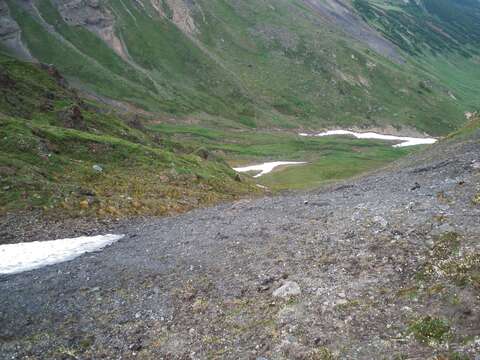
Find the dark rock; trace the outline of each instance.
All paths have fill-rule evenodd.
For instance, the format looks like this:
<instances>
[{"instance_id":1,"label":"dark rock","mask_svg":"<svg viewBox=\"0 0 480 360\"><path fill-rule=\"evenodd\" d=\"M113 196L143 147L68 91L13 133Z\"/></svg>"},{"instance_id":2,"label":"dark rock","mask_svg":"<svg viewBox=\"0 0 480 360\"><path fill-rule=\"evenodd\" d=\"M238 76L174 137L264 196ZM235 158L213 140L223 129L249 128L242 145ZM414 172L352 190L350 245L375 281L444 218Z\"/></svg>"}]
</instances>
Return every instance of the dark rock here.
<instances>
[{"instance_id":1,"label":"dark rock","mask_svg":"<svg viewBox=\"0 0 480 360\"><path fill-rule=\"evenodd\" d=\"M197 149L194 153L198 156L205 160L209 160L208 159L210 155L210 152L206 149L202 147L202 148Z\"/></svg>"},{"instance_id":2,"label":"dark rock","mask_svg":"<svg viewBox=\"0 0 480 360\"><path fill-rule=\"evenodd\" d=\"M86 130L86 124L80 108L79 106L75 105L66 110L62 111L58 114L58 118L62 123L63 127L79 130Z\"/></svg>"},{"instance_id":3,"label":"dark rock","mask_svg":"<svg viewBox=\"0 0 480 360\"><path fill-rule=\"evenodd\" d=\"M270 289L270 286L268 285L261 285L257 287L257 291L260 292L264 292Z\"/></svg>"},{"instance_id":4,"label":"dark rock","mask_svg":"<svg viewBox=\"0 0 480 360\"><path fill-rule=\"evenodd\" d=\"M414 185L411 189L411 191L414 191L420 188L420 184L417 182L416 181Z\"/></svg>"},{"instance_id":5,"label":"dark rock","mask_svg":"<svg viewBox=\"0 0 480 360\"><path fill-rule=\"evenodd\" d=\"M79 194L85 196L89 196L93 197L97 195L96 194L94 190L82 188L80 189L79 190Z\"/></svg>"},{"instance_id":6,"label":"dark rock","mask_svg":"<svg viewBox=\"0 0 480 360\"><path fill-rule=\"evenodd\" d=\"M55 79L56 83L60 86L64 88L66 88L68 84L66 80L61 74L55 66L51 64L40 64L40 67L45 70L46 70L49 75Z\"/></svg>"},{"instance_id":7,"label":"dark rock","mask_svg":"<svg viewBox=\"0 0 480 360\"><path fill-rule=\"evenodd\" d=\"M14 89L16 84L16 81L10 77L7 73L0 69L0 89Z\"/></svg>"},{"instance_id":8,"label":"dark rock","mask_svg":"<svg viewBox=\"0 0 480 360\"><path fill-rule=\"evenodd\" d=\"M129 350L134 351L140 351L143 347L142 341L143 340L139 339L133 343L129 345Z\"/></svg>"},{"instance_id":9,"label":"dark rock","mask_svg":"<svg viewBox=\"0 0 480 360\"><path fill-rule=\"evenodd\" d=\"M424 166L413 169L410 173L415 174L417 174L439 169L448 165L450 162L449 160L445 160L435 164L427 166Z\"/></svg>"},{"instance_id":10,"label":"dark rock","mask_svg":"<svg viewBox=\"0 0 480 360\"><path fill-rule=\"evenodd\" d=\"M145 130L145 127L142 122L138 116L139 115L134 115L133 119L131 119L128 123L129 126L135 129L143 131Z\"/></svg>"},{"instance_id":11,"label":"dark rock","mask_svg":"<svg viewBox=\"0 0 480 360\"><path fill-rule=\"evenodd\" d=\"M54 110L54 104L51 100L47 99L40 105L40 111L43 112L50 112Z\"/></svg>"},{"instance_id":12,"label":"dark rock","mask_svg":"<svg viewBox=\"0 0 480 360\"><path fill-rule=\"evenodd\" d=\"M266 276L268 277L264 277L260 282L260 285L266 285L271 284L277 279L273 276Z\"/></svg>"}]
</instances>

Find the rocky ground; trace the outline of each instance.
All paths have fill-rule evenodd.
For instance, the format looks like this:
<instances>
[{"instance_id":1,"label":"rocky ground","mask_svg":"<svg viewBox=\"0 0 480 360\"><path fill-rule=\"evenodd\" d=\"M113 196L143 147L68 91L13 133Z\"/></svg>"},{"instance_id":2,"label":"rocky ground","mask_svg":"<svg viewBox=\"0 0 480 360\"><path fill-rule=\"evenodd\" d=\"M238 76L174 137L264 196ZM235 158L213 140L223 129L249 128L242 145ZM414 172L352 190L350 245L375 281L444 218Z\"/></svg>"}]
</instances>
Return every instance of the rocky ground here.
<instances>
[{"instance_id":1,"label":"rocky ground","mask_svg":"<svg viewBox=\"0 0 480 360\"><path fill-rule=\"evenodd\" d=\"M441 143L366 177L313 192L243 201L195 211L180 216L114 224L110 230L127 234L124 239L99 253L85 255L72 261L17 275L0 277L0 359L258 359L480 359L480 135L478 131L470 140Z\"/></svg>"},{"instance_id":2,"label":"rocky ground","mask_svg":"<svg viewBox=\"0 0 480 360\"><path fill-rule=\"evenodd\" d=\"M96 219L79 217L77 218L60 218L52 216L46 218L41 211L32 211L21 213L10 213L0 218L0 245L17 243L22 242L41 241L71 237L88 236L92 236L106 232L110 229L117 227L123 222L119 219L111 218ZM128 223L130 225L131 219Z\"/></svg>"}]
</instances>

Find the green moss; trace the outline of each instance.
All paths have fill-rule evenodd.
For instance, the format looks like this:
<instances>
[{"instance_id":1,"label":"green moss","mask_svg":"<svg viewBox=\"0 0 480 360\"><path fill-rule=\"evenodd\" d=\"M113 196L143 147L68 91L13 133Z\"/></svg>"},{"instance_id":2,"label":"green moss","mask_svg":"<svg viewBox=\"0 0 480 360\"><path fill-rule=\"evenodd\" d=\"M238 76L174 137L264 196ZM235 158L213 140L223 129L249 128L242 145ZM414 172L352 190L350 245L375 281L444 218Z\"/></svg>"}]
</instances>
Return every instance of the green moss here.
<instances>
[{"instance_id":1,"label":"green moss","mask_svg":"<svg viewBox=\"0 0 480 360\"><path fill-rule=\"evenodd\" d=\"M449 338L450 332L450 327L446 321L442 319L426 316L412 323L409 327L409 332L412 333L417 340L423 343L429 344L433 342L434 343L439 343L443 342Z\"/></svg>"}]
</instances>

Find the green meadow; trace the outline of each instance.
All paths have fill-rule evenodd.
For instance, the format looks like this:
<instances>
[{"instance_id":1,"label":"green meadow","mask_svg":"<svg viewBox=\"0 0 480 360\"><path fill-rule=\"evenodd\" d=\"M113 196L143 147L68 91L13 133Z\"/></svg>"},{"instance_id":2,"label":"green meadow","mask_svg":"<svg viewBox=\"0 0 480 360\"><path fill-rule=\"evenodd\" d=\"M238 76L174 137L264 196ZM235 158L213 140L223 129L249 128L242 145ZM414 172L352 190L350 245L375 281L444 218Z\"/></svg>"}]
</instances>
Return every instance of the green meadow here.
<instances>
[{"instance_id":1,"label":"green meadow","mask_svg":"<svg viewBox=\"0 0 480 360\"><path fill-rule=\"evenodd\" d=\"M256 179L257 183L268 187L273 190L308 189L320 186L332 181L348 178L382 166L415 150L415 148L392 148L392 142L355 139L348 137L303 137L291 132L275 132L222 130L193 126L166 124L150 126L152 131L162 135L165 146L173 146L177 144L194 149L202 147L214 156L221 157L232 166L251 165L271 161L304 161L308 164L277 168L273 172Z\"/></svg>"}]
</instances>

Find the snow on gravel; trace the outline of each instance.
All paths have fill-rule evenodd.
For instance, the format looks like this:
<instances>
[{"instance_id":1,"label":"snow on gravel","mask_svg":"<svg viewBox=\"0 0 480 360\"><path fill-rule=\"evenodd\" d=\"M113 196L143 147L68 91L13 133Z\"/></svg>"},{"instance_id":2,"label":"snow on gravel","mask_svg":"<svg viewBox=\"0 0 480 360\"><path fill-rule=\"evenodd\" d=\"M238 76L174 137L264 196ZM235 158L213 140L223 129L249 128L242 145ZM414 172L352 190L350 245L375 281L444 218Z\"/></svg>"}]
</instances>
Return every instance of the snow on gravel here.
<instances>
[{"instance_id":1,"label":"snow on gravel","mask_svg":"<svg viewBox=\"0 0 480 360\"><path fill-rule=\"evenodd\" d=\"M71 260L85 253L98 251L124 237L124 235L118 235L109 234L105 235L62 239L49 241L40 241L24 243L10 244L0 246L0 274L13 274L31 270Z\"/></svg>"},{"instance_id":2,"label":"snow on gravel","mask_svg":"<svg viewBox=\"0 0 480 360\"><path fill-rule=\"evenodd\" d=\"M282 161L279 161L275 162L268 162L256 165L255 165L243 167L232 168L236 171L239 172L260 171L261 172L253 177L257 178L271 172L275 167L287 165L298 165L307 163L305 162L296 162Z\"/></svg>"},{"instance_id":3,"label":"snow on gravel","mask_svg":"<svg viewBox=\"0 0 480 360\"><path fill-rule=\"evenodd\" d=\"M400 137L401 136L387 135L381 134L373 132L357 132L345 130L330 130L325 132L314 134L300 133L299 136L313 136L318 137L340 135L350 135L355 137L359 139L375 139L391 141L402 141L398 144L392 146L394 147L404 147L425 144L432 144L438 141L436 140L438 139L430 138Z\"/></svg>"}]
</instances>

